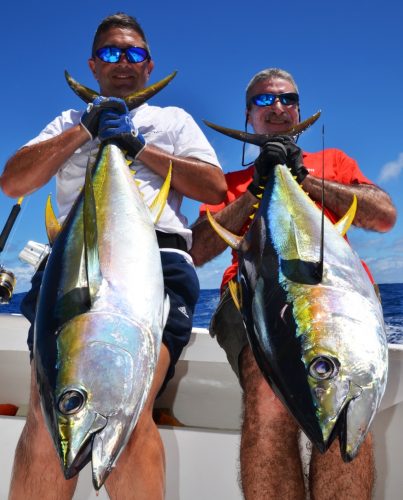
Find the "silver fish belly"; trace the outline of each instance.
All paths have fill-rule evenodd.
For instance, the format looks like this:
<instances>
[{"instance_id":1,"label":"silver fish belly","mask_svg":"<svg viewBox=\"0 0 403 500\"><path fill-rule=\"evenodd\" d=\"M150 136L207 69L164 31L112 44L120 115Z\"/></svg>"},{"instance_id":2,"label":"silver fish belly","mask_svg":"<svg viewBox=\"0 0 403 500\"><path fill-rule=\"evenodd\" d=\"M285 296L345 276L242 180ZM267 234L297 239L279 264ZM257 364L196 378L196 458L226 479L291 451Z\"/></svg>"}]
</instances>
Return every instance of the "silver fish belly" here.
<instances>
[{"instance_id":1,"label":"silver fish belly","mask_svg":"<svg viewBox=\"0 0 403 500\"><path fill-rule=\"evenodd\" d=\"M163 329L170 304L165 296L160 254L152 219L127 166L124 155L116 145L105 145L99 155L91 178L87 178L85 188L73 207L53 247L45 272L40 294L35 330L34 355L42 405L66 478L72 477L92 458L93 480L95 488L100 488L126 444L142 410L150 388L159 352Z\"/></svg>"}]
</instances>

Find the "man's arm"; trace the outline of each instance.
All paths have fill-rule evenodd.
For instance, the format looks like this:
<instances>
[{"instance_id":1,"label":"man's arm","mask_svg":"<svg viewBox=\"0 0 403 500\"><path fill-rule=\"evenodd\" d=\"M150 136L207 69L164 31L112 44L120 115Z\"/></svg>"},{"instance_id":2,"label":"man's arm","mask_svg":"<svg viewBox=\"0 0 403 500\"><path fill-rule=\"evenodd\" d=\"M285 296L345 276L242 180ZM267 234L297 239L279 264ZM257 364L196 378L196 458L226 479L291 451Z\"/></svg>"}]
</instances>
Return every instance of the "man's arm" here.
<instances>
[{"instance_id":1,"label":"man's arm","mask_svg":"<svg viewBox=\"0 0 403 500\"><path fill-rule=\"evenodd\" d=\"M7 196L14 197L18 197L26 195L38 189L44 185L56 174L58 170L73 153L78 148L90 139L88 134L81 125L77 125L50 139L33 145L21 148L16 154L9 159L5 166L3 174L0 177L0 187Z\"/></svg>"},{"instance_id":2,"label":"man's arm","mask_svg":"<svg viewBox=\"0 0 403 500\"><path fill-rule=\"evenodd\" d=\"M324 181L325 191L325 206L341 217L348 211L353 199L354 194L357 198L357 212L353 224L358 227L381 232L389 231L394 225L396 221L396 210L388 194L378 187L374 185L366 184L354 184L346 185L331 181ZM322 179L309 175L302 181L302 186L308 193L313 200L320 202L322 198Z\"/></svg>"},{"instance_id":3,"label":"man's arm","mask_svg":"<svg viewBox=\"0 0 403 500\"><path fill-rule=\"evenodd\" d=\"M212 228L206 216L202 216L192 225L192 235L193 241L190 253L196 266L200 266L211 260L225 250L227 245L217 233ZM253 206L257 204L257 200L248 190L245 193L214 215L217 222L233 233L240 234L249 216L254 210Z\"/></svg>"},{"instance_id":4,"label":"man's arm","mask_svg":"<svg viewBox=\"0 0 403 500\"><path fill-rule=\"evenodd\" d=\"M218 167L194 158L179 157L171 155L160 149L151 145L147 145L138 156L137 159L163 178L167 175L170 163L172 160L172 177L171 186L180 193L187 197L209 204L215 204L219 203L224 199L227 187L223 171Z\"/></svg>"}]
</instances>

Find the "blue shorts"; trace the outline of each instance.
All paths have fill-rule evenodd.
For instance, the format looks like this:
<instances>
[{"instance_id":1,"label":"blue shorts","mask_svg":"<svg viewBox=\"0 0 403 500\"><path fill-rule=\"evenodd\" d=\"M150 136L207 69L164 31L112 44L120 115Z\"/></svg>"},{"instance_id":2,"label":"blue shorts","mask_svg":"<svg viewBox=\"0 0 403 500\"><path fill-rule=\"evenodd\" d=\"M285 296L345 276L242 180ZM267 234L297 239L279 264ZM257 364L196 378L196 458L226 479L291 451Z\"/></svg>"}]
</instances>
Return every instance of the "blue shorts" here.
<instances>
[{"instance_id":1,"label":"blue shorts","mask_svg":"<svg viewBox=\"0 0 403 500\"><path fill-rule=\"evenodd\" d=\"M195 269L181 253L173 251L160 251L165 288L165 292L170 296L170 310L163 334L162 340L170 354L170 365L160 393L164 390L168 381L174 376L176 364L183 349L189 341L191 333L194 311L199 295L200 290L198 278ZM21 313L32 323L29 329L27 342L32 360L33 340L36 305L45 266L45 262L43 262L31 280L31 288L24 298L21 304Z\"/></svg>"}]
</instances>

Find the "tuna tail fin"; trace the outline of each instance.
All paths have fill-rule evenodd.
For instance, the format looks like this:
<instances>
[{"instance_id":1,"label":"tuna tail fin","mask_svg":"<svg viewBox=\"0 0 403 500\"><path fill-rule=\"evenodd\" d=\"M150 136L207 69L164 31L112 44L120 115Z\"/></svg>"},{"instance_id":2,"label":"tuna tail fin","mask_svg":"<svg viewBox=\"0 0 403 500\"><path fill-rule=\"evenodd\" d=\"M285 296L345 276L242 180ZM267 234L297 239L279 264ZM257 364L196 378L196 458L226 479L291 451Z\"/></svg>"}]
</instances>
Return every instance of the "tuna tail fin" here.
<instances>
[{"instance_id":1,"label":"tuna tail fin","mask_svg":"<svg viewBox=\"0 0 403 500\"><path fill-rule=\"evenodd\" d=\"M100 287L102 282L102 276L99 263L98 241L98 237L96 213L96 204L92 180L90 164L87 165L84 189L83 224L84 228L84 241L86 269L88 288L91 304L93 304L96 294Z\"/></svg>"},{"instance_id":2,"label":"tuna tail fin","mask_svg":"<svg viewBox=\"0 0 403 500\"><path fill-rule=\"evenodd\" d=\"M341 236L343 236L346 234L352 223L356 214L357 208L357 197L354 195L352 203L349 209L346 213L334 226Z\"/></svg>"},{"instance_id":3,"label":"tuna tail fin","mask_svg":"<svg viewBox=\"0 0 403 500\"><path fill-rule=\"evenodd\" d=\"M51 200L50 194L47 199L45 213L45 223L47 235L50 245L52 246L61 229L61 226L56 217Z\"/></svg>"},{"instance_id":4,"label":"tuna tail fin","mask_svg":"<svg viewBox=\"0 0 403 500\"><path fill-rule=\"evenodd\" d=\"M146 88L136 92L124 98L124 99L130 111L131 110L138 107L160 91L176 76L177 72L175 71L158 82ZM65 77L69 86L84 102L89 103L93 101L100 94L93 90L79 83L71 77L72 76L65 70Z\"/></svg>"},{"instance_id":5,"label":"tuna tail fin","mask_svg":"<svg viewBox=\"0 0 403 500\"><path fill-rule=\"evenodd\" d=\"M149 207L154 224L157 224L158 221L166 204L169 192L172 175L172 162L171 160L167 176L159 192Z\"/></svg>"},{"instance_id":6,"label":"tuna tail fin","mask_svg":"<svg viewBox=\"0 0 403 500\"><path fill-rule=\"evenodd\" d=\"M215 130L230 137L247 143L262 146L268 141L272 139L273 134L254 134L224 127L215 124L206 120L203 120L206 125ZM298 136L317 121L321 114L319 110L318 112L302 122L299 123L286 131L281 134L283 135Z\"/></svg>"},{"instance_id":7,"label":"tuna tail fin","mask_svg":"<svg viewBox=\"0 0 403 500\"><path fill-rule=\"evenodd\" d=\"M212 227L217 234L222 238L225 243L235 250L239 250L242 240L243 242L243 237L236 235L223 227L215 220L207 208L207 217Z\"/></svg>"}]
</instances>

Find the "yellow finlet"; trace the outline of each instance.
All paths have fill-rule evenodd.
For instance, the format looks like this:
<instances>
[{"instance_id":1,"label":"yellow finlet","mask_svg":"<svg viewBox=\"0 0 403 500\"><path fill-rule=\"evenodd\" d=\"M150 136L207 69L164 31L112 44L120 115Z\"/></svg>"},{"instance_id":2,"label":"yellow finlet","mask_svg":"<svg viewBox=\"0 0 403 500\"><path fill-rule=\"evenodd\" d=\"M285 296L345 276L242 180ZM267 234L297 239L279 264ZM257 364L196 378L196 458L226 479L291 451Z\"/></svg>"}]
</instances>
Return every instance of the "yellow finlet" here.
<instances>
[{"instance_id":1,"label":"yellow finlet","mask_svg":"<svg viewBox=\"0 0 403 500\"><path fill-rule=\"evenodd\" d=\"M223 227L215 220L208 209L207 210L206 215L212 227L217 234L222 238L225 243L235 250L238 250L243 240L243 237L236 235Z\"/></svg>"},{"instance_id":2,"label":"yellow finlet","mask_svg":"<svg viewBox=\"0 0 403 500\"><path fill-rule=\"evenodd\" d=\"M346 213L334 226L341 236L344 236L347 232L351 225L354 219L357 209L357 197L354 195L352 204L351 205L349 209Z\"/></svg>"},{"instance_id":3,"label":"yellow finlet","mask_svg":"<svg viewBox=\"0 0 403 500\"><path fill-rule=\"evenodd\" d=\"M171 160L168 171L167 176L158 194L153 201L149 207L154 224L158 222L166 203L169 193L172 175L172 162Z\"/></svg>"},{"instance_id":4,"label":"yellow finlet","mask_svg":"<svg viewBox=\"0 0 403 500\"><path fill-rule=\"evenodd\" d=\"M61 229L61 226L57 219L55 214L53 208L51 201L51 196L49 195L47 199L45 213L45 222L46 230L49 242L51 246L52 246Z\"/></svg>"},{"instance_id":5,"label":"yellow finlet","mask_svg":"<svg viewBox=\"0 0 403 500\"><path fill-rule=\"evenodd\" d=\"M232 298L236 307L240 312L241 309L241 297L239 285L235 280L231 279L228 283L228 287Z\"/></svg>"}]
</instances>

